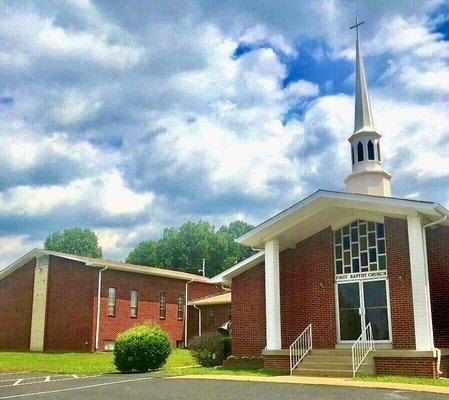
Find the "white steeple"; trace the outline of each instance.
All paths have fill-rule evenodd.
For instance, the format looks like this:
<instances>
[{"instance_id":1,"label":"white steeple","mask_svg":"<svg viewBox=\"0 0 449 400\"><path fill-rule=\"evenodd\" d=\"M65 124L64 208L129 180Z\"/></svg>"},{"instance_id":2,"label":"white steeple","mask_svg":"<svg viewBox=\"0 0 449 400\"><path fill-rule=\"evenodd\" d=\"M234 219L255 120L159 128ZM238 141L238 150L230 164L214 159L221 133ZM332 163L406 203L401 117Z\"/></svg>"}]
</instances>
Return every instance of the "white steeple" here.
<instances>
[{"instance_id":1,"label":"white steeple","mask_svg":"<svg viewBox=\"0 0 449 400\"><path fill-rule=\"evenodd\" d=\"M358 29L364 22L358 22L356 17L356 24L349 29L356 29L356 68L354 132L349 139L351 147L352 172L345 180L347 192L384 196L391 196L391 175L384 171L381 164L380 140L381 135L375 130L367 86Z\"/></svg>"}]
</instances>

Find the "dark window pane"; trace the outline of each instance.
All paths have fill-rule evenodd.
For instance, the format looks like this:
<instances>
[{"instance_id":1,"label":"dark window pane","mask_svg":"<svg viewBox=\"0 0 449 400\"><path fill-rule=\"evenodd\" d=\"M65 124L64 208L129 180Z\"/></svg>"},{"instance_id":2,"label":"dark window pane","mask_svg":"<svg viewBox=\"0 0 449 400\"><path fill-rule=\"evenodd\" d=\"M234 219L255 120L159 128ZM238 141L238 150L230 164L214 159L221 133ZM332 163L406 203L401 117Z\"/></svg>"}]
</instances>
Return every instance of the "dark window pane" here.
<instances>
[{"instance_id":1,"label":"dark window pane","mask_svg":"<svg viewBox=\"0 0 449 400\"><path fill-rule=\"evenodd\" d=\"M344 272L348 274L352 272L351 269L351 265L346 266L344 268Z\"/></svg>"},{"instance_id":2,"label":"dark window pane","mask_svg":"<svg viewBox=\"0 0 449 400\"><path fill-rule=\"evenodd\" d=\"M366 224L364 223L360 225L359 224L360 235L366 235Z\"/></svg>"},{"instance_id":3,"label":"dark window pane","mask_svg":"<svg viewBox=\"0 0 449 400\"><path fill-rule=\"evenodd\" d=\"M383 238L382 240L378 240L378 250L379 254L385 254L385 241Z\"/></svg>"},{"instance_id":4,"label":"dark window pane","mask_svg":"<svg viewBox=\"0 0 449 400\"><path fill-rule=\"evenodd\" d=\"M366 323L372 322L371 323L374 340L389 340L389 335L388 316L386 308L376 308L374 309L366 309Z\"/></svg>"},{"instance_id":5,"label":"dark window pane","mask_svg":"<svg viewBox=\"0 0 449 400\"><path fill-rule=\"evenodd\" d=\"M366 237L361 237L360 240L360 247L361 251L367 250L367 237L365 236Z\"/></svg>"},{"instance_id":6,"label":"dark window pane","mask_svg":"<svg viewBox=\"0 0 449 400\"><path fill-rule=\"evenodd\" d=\"M341 242L341 230L336 230L334 234L335 244L340 244Z\"/></svg>"},{"instance_id":7,"label":"dark window pane","mask_svg":"<svg viewBox=\"0 0 449 400\"><path fill-rule=\"evenodd\" d=\"M354 258L352 261L352 264L353 272L356 273L360 271L359 259L358 258Z\"/></svg>"},{"instance_id":8,"label":"dark window pane","mask_svg":"<svg viewBox=\"0 0 449 400\"><path fill-rule=\"evenodd\" d=\"M384 255L379 255L379 270L385 270L386 268L386 256Z\"/></svg>"},{"instance_id":9,"label":"dark window pane","mask_svg":"<svg viewBox=\"0 0 449 400\"><path fill-rule=\"evenodd\" d=\"M368 266L368 254L366 252L362 252L364 253L361 253L361 265L364 266Z\"/></svg>"},{"instance_id":10,"label":"dark window pane","mask_svg":"<svg viewBox=\"0 0 449 400\"><path fill-rule=\"evenodd\" d=\"M357 146L357 156L358 162L360 162L364 161L364 158L363 145L360 141Z\"/></svg>"},{"instance_id":11,"label":"dark window pane","mask_svg":"<svg viewBox=\"0 0 449 400\"><path fill-rule=\"evenodd\" d=\"M357 221L355 221L350 224L352 228L353 227L357 227Z\"/></svg>"},{"instance_id":12,"label":"dark window pane","mask_svg":"<svg viewBox=\"0 0 449 400\"><path fill-rule=\"evenodd\" d=\"M335 247L335 253L336 259L341 259L342 257L342 249L341 245L339 245Z\"/></svg>"},{"instance_id":13,"label":"dark window pane","mask_svg":"<svg viewBox=\"0 0 449 400\"><path fill-rule=\"evenodd\" d=\"M352 257L358 257L358 245L357 243L354 243L351 245Z\"/></svg>"},{"instance_id":14,"label":"dark window pane","mask_svg":"<svg viewBox=\"0 0 449 400\"><path fill-rule=\"evenodd\" d=\"M342 232L344 236L345 235L349 234L349 226L347 226L349 225L345 226L342 228Z\"/></svg>"},{"instance_id":15,"label":"dark window pane","mask_svg":"<svg viewBox=\"0 0 449 400\"><path fill-rule=\"evenodd\" d=\"M340 310L339 314L340 324L340 340L356 340L360 336L361 332L361 317L358 310L348 309L346 310Z\"/></svg>"},{"instance_id":16,"label":"dark window pane","mask_svg":"<svg viewBox=\"0 0 449 400\"><path fill-rule=\"evenodd\" d=\"M377 269L377 263L371 263L370 266L370 271L376 271Z\"/></svg>"},{"instance_id":17,"label":"dark window pane","mask_svg":"<svg viewBox=\"0 0 449 400\"><path fill-rule=\"evenodd\" d=\"M339 308L342 309L354 308L357 309L357 313L360 306L359 282L355 283L341 284L338 287Z\"/></svg>"},{"instance_id":18,"label":"dark window pane","mask_svg":"<svg viewBox=\"0 0 449 400\"><path fill-rule=\"evenodd\" d=\"M365 304L365 308L376 307L380 307L387 306L386 295L386 285L385 280L378 280L380 281L363 282L363 291Z\"/></svg>"},{"instance_id":19,"label":"dark window pane","mask_svg":"<svg viewBox=\"0 0 449 400\"><path fill-rule=\"evenodd\" d=\"M336 273L338 274L342 274L343 270L342 272L342 261L340 260L338 261L336 261Z\"/></svg>"},{"instance_id":20,"label":"dark window pane","mask_svg":"<svg viewBox=\"0 0 449 400\"><path fill-rule=\"evenodd\" d=\"M343 237L343 249L345 250L349 250L350 246L350 242L349 237Z\"/></svg>"},{"instance_id":21,"label":"dark window pane","mask_svg":"<svg viewBox=\"0 0 449 400\"><path fill-rule=\"evenodd\" d=\"M377 262L377 256L376 249L374 248L370 249L369 250L369 257L370 263L375 262Z\"/></svg>"},{"instance_id":22,"label":"dark window pane","mask_svg":"<svg viewBox=\"0 0 449 400\"><path fill-rule=\"evenodd\" d=\"M351 265L350 254L349 250L348 252L344 252L344 264L347 265Z\"/></svg>"},{"instance_id":23,"label":"dark window pane","mask_svg":"<svg viewBox=\"0 0 449 400\"><path fill-rule=\"evenodd\" d=\"M380 223L378 223L376 224L377 236L379 238L383 238L384 236L384 225Z\"/></svg>"},{"instance_id":24,"label":"dark window pane","mask_svg":"<svg viewBox=\"0 0 449 400\"><path fill-rule=\"evenodd\" d=\"M368 222L368 231L373 231L375 230L375 226L374 222Z\"/></svg>"},{"instance_id":25,"label":"dark window pane","mask_svg":"<svg viewBox=\"0 0 449 400\"><path fill-rule=\"evenodd\" d=\"M367 145L368 153L368 159L371 160L375 160L374 151L374 146L371 140L369 140Z\"/></svg>"},{"instance_id":26,"label":"dark window pane","mask_svg":"<svg viewBox=\"0 0 449 400\"><path fill-rule=\"evenodd\" d=\"M376 245L375 234L374 232L370 232L368 235L369 239L369 246L371 247Z\"/></svg>"},{"instance_id":27,"label":"dark window pane","mask_svg":"<svg viewBox=\"0 0 449 400\"><path fill-rule=\"evenodd\" d=\"M351 229L351 241L353 242L357 242L358 240L358 230L355 228Z\"/></svg>"}]
</instances>

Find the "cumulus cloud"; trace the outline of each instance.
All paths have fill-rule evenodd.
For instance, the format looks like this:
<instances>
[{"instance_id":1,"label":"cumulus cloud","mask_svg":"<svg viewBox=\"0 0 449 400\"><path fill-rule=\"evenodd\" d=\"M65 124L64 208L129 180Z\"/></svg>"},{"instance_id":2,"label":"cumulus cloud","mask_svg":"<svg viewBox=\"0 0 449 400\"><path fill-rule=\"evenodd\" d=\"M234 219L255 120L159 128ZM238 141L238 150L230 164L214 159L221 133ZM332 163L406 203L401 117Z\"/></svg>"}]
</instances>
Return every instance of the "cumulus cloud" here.
<instances>
[{"instance_id":1,"label":"cumulus cloud","mask_svg":"<svg viewBox=\"0 0 449 400\"><path fill-rule=\"evenodd\" d=\"M63 2L5 2L5 18L0 20L0 74L4 84L0 90L0 115L3 122L0 132L0 242L0 266L38 244L53 230L82 224L96 230L107 257L122 258L139 240L158 237L164 227L177 225L188 219L208 218L217 225L241 216L253 224L284 208L317 188L343 189L343 180L350 168L348 139L353 129L353 101L352 97L354 38L348 27L353 21L353 5L343 0L327 0L319 2L226 1L178 2L176 8L165 2L128 2L126 8L110 2L75 0ZM381 133L385 167L392 172L394 194L418 198L432 190L436 200L448 204L449 131L447 122L448 38L437 29L442 19L441 0L411 2L398 0L379 5L374 2L362 2L359 12L368 19L362 30L363 44L376 126Z\"/></svg>"}]
</instances>

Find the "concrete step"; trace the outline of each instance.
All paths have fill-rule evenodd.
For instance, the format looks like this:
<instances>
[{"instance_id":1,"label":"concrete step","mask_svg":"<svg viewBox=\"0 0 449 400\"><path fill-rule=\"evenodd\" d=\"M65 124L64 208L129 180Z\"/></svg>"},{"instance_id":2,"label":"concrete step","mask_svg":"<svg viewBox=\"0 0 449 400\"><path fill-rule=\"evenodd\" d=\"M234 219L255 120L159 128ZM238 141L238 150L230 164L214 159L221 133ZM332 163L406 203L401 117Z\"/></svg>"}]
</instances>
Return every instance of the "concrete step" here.
<instances>
[{"instance_id":1,"label":"concrete step","mask_svg":"<svg viewBox=\"0 0 449 400\"><path fill-rule=\"evenodd\" d=\"M352 374L352 369L341 369L343 370L335 369L321 369L321 370L305 368L301 368L293 371L293 375L302 376L328 377L352 377L353 373Z\"/></svg>"},{"instance_id":2,"label":"concrete step","mask_svg":"<svg viewBox=\"0 0 449 400\"><path fill-rule=\"evenodd\" d=\"M339 363L348 363L352 365L352 357L350 356L335 356L315 355L312 354L307 356L303 359L302 363L306 362L309 363L334 363L332 362Z\"/></svg>"},{"instance_id":3,"label":"concrete step","mask_svg":"<svg viewBox=\"0 0 449 400\"><path fill-rule=\"evenodd\" d=\"M352 363L343 363L321 362L319 363L315 362L303 361L300 366L299 364L297 369L312 369L319 370L324 369L322 370L333 369L342 370L351 369L352 371Z\"/></svg>"},{"instance_id":4,"label":"concrete step","mask_svg":"<svg viewBox=\"0 0 449 400\"><path fill-rule=\"evenodd\" d=\"M351 349L312 349L309 354L311 355L330 356L347 356L352 357L352 353Z\"/></svg>"}]
</instances>

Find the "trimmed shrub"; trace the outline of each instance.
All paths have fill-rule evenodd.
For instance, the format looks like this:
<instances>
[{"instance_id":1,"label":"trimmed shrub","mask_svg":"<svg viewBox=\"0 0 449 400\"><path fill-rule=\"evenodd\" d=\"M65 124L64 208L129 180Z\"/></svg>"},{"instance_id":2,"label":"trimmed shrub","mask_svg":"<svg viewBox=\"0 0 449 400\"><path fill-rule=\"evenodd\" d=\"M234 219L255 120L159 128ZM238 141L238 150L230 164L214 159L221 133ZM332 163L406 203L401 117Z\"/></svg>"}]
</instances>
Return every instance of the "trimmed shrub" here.
<instances>
[{"instance_id":1,"label":"trimmed shrub","mask_svg":"<svg viewBox=\"0 0 449 400\"><path fill-rule=\"evenodd\" d=\"M114 363L116 367L120 372L125 373L136 372L140 373L158 369L164 365L171 352L171 343L167 334L159 326L151 324L145 324L141 325L137 325L125 332L118 335L114 348Z\"/></svg>"},{"instance_id":2,"label":"trimmed shrub","mask_svg":"<svg viewBox=\"0 0 449 400\"><path fill-rule=\"evenodd\" d=\"M195 360L202 366L212 366L221 365L226 358L231 354L231 339L222 335L217 332L209 332L211 333L206 333L199 337L195 337L189 344L189 348Z\"/></svg>"}]
</instances>

